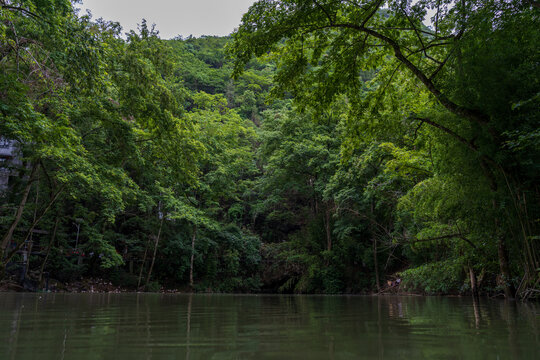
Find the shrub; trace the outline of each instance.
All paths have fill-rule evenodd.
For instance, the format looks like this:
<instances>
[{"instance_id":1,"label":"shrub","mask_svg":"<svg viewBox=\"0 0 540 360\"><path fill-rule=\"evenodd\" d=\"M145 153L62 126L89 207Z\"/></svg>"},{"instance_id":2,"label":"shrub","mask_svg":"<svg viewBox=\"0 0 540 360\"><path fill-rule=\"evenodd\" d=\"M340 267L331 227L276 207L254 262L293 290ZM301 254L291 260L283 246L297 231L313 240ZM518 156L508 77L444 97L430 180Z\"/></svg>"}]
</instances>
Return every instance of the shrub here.
<instances>
[{"instance_id":1,"label":"shrub","mask_svg":"<svg viewBox=\"0 0 540 360\"><path fill-rule=\"evenodd\" d=\"M425 264L415 268L406 270L401 273L402 281L402 286L405 290L414 291L420 291L429 294L444 294L460 292L464 281L464 271L458 258L449 260Z\"/></svg>"}]
</instances>

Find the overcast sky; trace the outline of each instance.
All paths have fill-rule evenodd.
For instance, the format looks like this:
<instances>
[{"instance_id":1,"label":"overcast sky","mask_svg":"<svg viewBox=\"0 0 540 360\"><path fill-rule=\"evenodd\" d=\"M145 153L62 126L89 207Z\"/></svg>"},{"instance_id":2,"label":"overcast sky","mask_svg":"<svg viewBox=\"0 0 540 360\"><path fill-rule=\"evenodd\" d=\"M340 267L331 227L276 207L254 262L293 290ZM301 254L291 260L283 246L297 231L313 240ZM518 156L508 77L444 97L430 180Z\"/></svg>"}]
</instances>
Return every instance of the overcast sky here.
<instances>
[{"instance_id":1,"label":"overcast sky","mask_svg":"<svg viewBox=\"0 0 540 360\"><path fill-rule=\"evenodd\" d=\"M198 37L202 35L229 35L240 23L241 17L256 0L83 0L83 4L79 6L84 14L88 8L95 19L101 17L106 20L117 21L122 25L124 33L132 29L136 30L142 18L146 19L149 25L155 23L161 38L166 39L173 38L179 35L186 37L190 35Z\"/></svg>"}]
</instances>

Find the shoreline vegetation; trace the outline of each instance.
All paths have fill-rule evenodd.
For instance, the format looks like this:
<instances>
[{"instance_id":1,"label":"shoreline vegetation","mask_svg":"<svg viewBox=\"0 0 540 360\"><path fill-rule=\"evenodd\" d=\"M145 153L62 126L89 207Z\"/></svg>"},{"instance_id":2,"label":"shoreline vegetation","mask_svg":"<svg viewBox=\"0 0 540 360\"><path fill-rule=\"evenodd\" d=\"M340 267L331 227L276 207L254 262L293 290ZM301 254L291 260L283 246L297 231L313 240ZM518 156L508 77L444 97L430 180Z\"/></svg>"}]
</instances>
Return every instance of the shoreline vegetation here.
<instances>
[{"instance_id":1,"label":"shoreline vegetation","mask_svg":"<svg viewBox=\"0 0 540 360\"><path fill-rule=\"evenodd\" d=\"M194 292L187 287L172 288L161 287L157 289L155 288L150 291L139 290L132 288L127 288L102 278L90 278L66 283L61 283L51 278L48 288L37 289L31 287L36 284L27 283L22 285L17 280L5 280L0 283L0 292L16 292L39 293L115 293L149 293L172 294L230 294L261 295L292 295L291 293L287 294L272 292L246 292L238 293L234 292L230 293L216 292L209 288L198 292ZM409 296L428 296L428 294L417 292L400 291L399 287L387 286L379 292L324 294L296 294L299 295L329 295L352 296L356 295L361 296L386 296L390 295ZM432 296L464 297L471 296L465 294L432 294ZM490 298L497 297L492 295Z\"/></svg>"},{"instance_id":2,"label":"shoreline vegetation","mask_svg":"<svg viewBox=\"0 0 540 360\"><path fill-rule=\"evenodd\" d=\"M178 287L168 287L154 284L153 288L145 290L144 288L138 289L131 287L126 287L122 284L114 283L109 279L101 278L85 278L77 280L63 283L54 279L48 279L48 282L41 287L37 283L30 280L22 283L14 279L5 279L0 282L0 293L15 292L48 294L53 293L67 294L72 293L121 294L155 293L162 294L226 294L259 295L316 295L327 296L331 295L344 296L414 296L459 297L471 297L471 294L465 293L428 293L420 290L404 289L398 284L392 285L388 284L382 287L380 291L376 292L339 293L333 294L309 293L281 293L274 291L244 292L227 292L215 291L211 288L194 290L188 286ZM504 293L499 293L491 294L483 293L473 298L478 299L487 299L504 298Z\"/></svg>"},{"instance_id":3,"label":"shoreline vegetation","mask_svg":"<svg viewBox=\"0 0 540 360\"><path fill-rule=\"evenodd\" d=\"M532 1L468 0L440 5L440 1L409 2L304 0L256 1L231 36L161 39L155 28L142 19L139 29L123 36L119 24L78 14L69 0L0 0L0 277L3 289L43 290L48 278L50 288L159 291L163 288L197 292L311 294L384 294L397 280L402 291L425 294L504 296L508 299L534 300L540 298L540 67L539 5Z\"/></svg>"}]
</instances>

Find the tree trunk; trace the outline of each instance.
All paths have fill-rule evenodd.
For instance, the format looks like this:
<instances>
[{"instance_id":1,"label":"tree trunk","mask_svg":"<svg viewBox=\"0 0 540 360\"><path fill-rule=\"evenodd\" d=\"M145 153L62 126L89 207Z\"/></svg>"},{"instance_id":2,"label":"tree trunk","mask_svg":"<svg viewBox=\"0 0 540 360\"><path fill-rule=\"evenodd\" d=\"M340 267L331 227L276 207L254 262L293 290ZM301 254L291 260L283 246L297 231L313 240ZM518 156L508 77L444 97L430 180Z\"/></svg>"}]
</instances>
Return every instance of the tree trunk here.
<instances>
[{"instance_id":1,"label":"tree trunk","mask_svg":"<svg viewBox=\"0 0 540 360\"><path fill-rule=\"evenodd\" d=\"M477 284L477 280L474 270L470 265L469 268L469 273L471 285L471 289L472 295L474 298L478 298L479 294L478 293Z\"/></svg>"},{"instance_id":2,"label":"tree trunk","mask_svg":"<svg viewBox=\"0 0 540 360\"><path fill-rule=\"evenodd\" d=\"M147 256L149 244L149 241L147 241L144 254L142 263L141 265L138 279L137 290L139 290L141 284L142 276L143 271Z\"/></svg>"},{"instance_id":3,"label":"tree trunk","mask_svg":"<svg viewBox=\"0 0 540 360\"><path fill-rule=\"evenodd\" d=\"M26 263L23 272L22 280L24 280L27 276L30 265L31 257L33 246L33 228L30 233L30 237L29 242L27 247L28 251L28 254ZM37 213L37 208L39 200L39 176L36 183L36 192L34 204L35 204L34 209L33 219L33 223L36 223Z\"/></svg>"},{"instance_id":4,"label":"tree trunk","mask_svg":"<svg viewBox=\"0 0 540 360\"><path fill-rule=\"evenodd\" d=\"M23 196L15 213L15 217L8 230L4 236L1 243L0 248L0 261L4 258L7 247L8 248L15 230L22 217L34 177L39 167L39 163L35 163L32 168L30 176L23 193Z\"/></svg>"},{"instance_id":5,"label":"tree trunk","mask_svg":"<svg viewBox=\"0 0 540 360\"><path fill-rule=\"evenodd\" d=\"M377 248L377 241L376 237L373 237L373 253L374 267L375 271L376 283L377 291L380 292L381 290L380 286L379 271L378 267Z\"/></svg>"},{"instance_id":6,"label":"tree trunk","mask_svg":"<svg viewBox=\"0 0 540 360\"><path fill-rule=\"evenodd\" d=\"M515 299L515 289L511 281L511 277L508 260L508 255L503 237L499 235L497 247L498 247L498 253L500 269L503 280L504 291L506 299Z\"/></svg>"},{"instance_id":7,"label":"tree trunk","mask_svg":"<svg viewBox=\"0 0 540 360\"><path fill-rule=\"evenodd\" d=\"M0 260L0 273L4 269L7 264L12 258L22 247L29 238L32 233L37 225L45 215L57 199L63 190L64 186L62 186L54 195L49 201L46 207L39 216L34 221L31 225L24 238L23 241L18 244L13 251L4 254L4 258Z\"/></svg>"},{"instance_id":8,"label":"tree trunk","mask_svg":"<svg viewBox=\"0 0 540 360\"><path fill-rule=\"evenodd\" d=\"M163 223L165 216L163 216L161 220L160 225L156 239L153 252L152 260L149 271L147 275L146 281L145 284L145 290L147 290L149 282L153 268L155 261L157 251L161 232Z\"/></svg>"},{"instance_id":9,"label":"tree trunk","mask_svg":"<svg viewBox=\"0 0 540 360\"><path fill-rule=\"evenodd\" d=\"M50 254L51 249L56 237L56 234L60 218L57 215L56 219L51 238L46 251L46 255L44 259L40 268L39 282L39 286L42 287L42 283L44 270Z\"/></svg>"},{"instance_id":10,"label":"tree trunk","mask_svg":"<svg viewBox=\"0 0 540 360\"><path fill-rule=\"evenodd\" d=\"M197 232L197 227L195 224L193 231L191 247L190 267L190 274L189 276L190 288L193 289L194 282L193 277L194 254L195 250L195 244Z\"/></svg>"},{"instance_id":11,"label":"tree trunk","mask_svg":"<svg viewBox=\"0 0 540 360\"><path fill-rule=\"evenodd\" d=\"M500 268L500 272L502 276L503 286L506 299L515 299L515 289L511 281L511 275L509 267L508 253L506 247L505 240L503 234L501 234L501 226L498 218L495 216L495 232L497 239L497 245L499 264ZM495 211L497 208L497 202L493 199L493 207Z\"/></svg>"},{"instance_id":12,"label":"tree trunk","mask_svg":"<svg viewBox=\"0 0 540 360\"><path fill-rule=\"evenodd\" d=\"M325 215L325 227L326 231L327 247L327 251L331 251L332 249L332 245L331 226L331 217L330 208L327 207Z\"/></svg>"},{"instance_id":13,"label":"tree trunk","mask_svg":"<svg viewBox=\"0 0 540 360\"><path fill-rule=\"evenodd\" d=\"M375 235L375 231L373 229L374 207L373 199L372 201L371 199L370 210L371 215L369 228L373 238L372 237L373 245L373 255L376 283L377 291L379 292L381 291L378 264L377 239Z\"/></svg>"},{"instance_id":14,"label":"tree trunk","mask_svg":"<svg viewBox=\"0 0 540 360\"><path fill-rule=\"evenodd\" d=\"M24 264L23 270L22 272L20 281L22 286L22 284L26 277L27 276L30 265L31 255L33 247L33 242L32 237L28 243L28 244L26 252L27 254L26 260Z\"/></svg>"}]
</instances>

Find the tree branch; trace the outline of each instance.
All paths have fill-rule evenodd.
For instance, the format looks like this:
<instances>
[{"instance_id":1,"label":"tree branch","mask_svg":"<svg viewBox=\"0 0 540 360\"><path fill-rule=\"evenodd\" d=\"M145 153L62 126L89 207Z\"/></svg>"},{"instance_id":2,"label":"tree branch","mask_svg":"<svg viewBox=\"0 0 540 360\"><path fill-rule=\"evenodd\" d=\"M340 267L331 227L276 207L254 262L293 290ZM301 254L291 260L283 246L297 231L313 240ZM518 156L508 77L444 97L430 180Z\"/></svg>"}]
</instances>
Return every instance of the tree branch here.
<instances>
[{"instance_id":1,"label":"tree branch","mask_svg":"<svg viewBox=\"0 0 540 360\"><path fill-rule=\"evenodd\" d=\"M466 139L452 130L446 127L426 118L412 117L412 119L418 120L422 123L426 123L430 125L443 131L452 136L460 142L464 144L469 148L475 152L478 152L478 147L471 142Z\"/></svg>"},{"instance_id":2,"label":"tree branch","mask_svg":"<svg viewBox=\"0 0 540 360\"><path fill-rule=\"evenodd\" d=\"M426 50L427 50L422 38L416 27L403 7L400 7L401 10L411 25L422 47L419 51L422 51L426 57L436 63L440 64L441 62L428 55Z\"/></svg>"},{"instance_id":3,"label":"tree branch","mask_svg":"<svg viewBox=\"0 0 540 360\"><path fill-rule=\"evenodd\" d=\"M397 41L386 36L378 32L371 28L365 27L365 20L361 25L346 23L331 23L325 26L311 29L313 31L324 28L344 28L356 30L360 32L368 34L382 41L388 45L393 49L395 57L407 67L415 76L419 80L423 83L426 87L446 109L455 114L481 125L485 125L489 123L488 117L484 114L476 110L466 108L455 103L448 99L435 85L432 80L406 57Z\"/></svg>"},{"instance_id":4,"label":"tree branch","mask_svg":"<svg viewBox=\"0 0 540 360\"><path fill-rule=\"evenodd\" d=\"M463 240L468 244L474 249L477 249L476 245L473 243L468 239L461 233L455 233L453 234L446 235L430 238L422 239L418 239L416 238L412 240L413 241L409 240L399 243L402 244L407 244L405 243L413 244L423 242L428 242L447 239L456 238Z\"/></svg>"},{"instance_id":5,"label":"tree branch","mask_svg":"<svg viewBox=\"0 0 540 360\"><path fill-rule=\"evenodd\" d=\"M333 24L334 22L334 21L331 17L327 10L321 5L320 4L317 0L313 0L313 1L318 8L325 14L330 24Z\"/></svg>"},{"instance_id":6,"label":"tree branch","mask_svg":"<svg viewBox=\"0 0 540 360\"><path fill-rule=\"evenodd\" d=\"M21 7L13 6L6 4L3 0L1 3L1 8L4 9L18 11L27 15L31 17L36 19L43 20L43 18L36 14L26 9Z\"/></svg>"}]
</instances>

